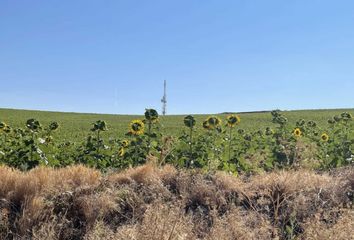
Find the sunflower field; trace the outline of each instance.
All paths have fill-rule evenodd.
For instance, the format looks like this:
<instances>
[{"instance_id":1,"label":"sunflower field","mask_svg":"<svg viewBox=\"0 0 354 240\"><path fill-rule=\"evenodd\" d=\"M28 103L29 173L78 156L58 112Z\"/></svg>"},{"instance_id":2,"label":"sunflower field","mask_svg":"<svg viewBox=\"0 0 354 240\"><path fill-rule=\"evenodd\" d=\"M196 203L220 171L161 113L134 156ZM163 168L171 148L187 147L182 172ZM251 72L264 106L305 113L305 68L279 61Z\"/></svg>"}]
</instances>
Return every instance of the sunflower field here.
<instances>
[{"instance_id":1,"label":"sunflower field","mask_svg":"<svg viewBox=\"0 0 354 240\"><path fill-rule=\"evenodd\" d=\"M201 169L208 172L220 170L236 175L242 172L247 173L253 173L275 169L304 168L323 170L353 164L354 151L353 124L353 118L350 112L343 112L328 119L327 125L319 125L316 121L300 119L294 123L290 123L284 113L278 110L268 113L268 126L258 129L243 129L243 119L238 114L215 115L209 116L202 121L191 115L185 116L183 120L183 126L177 134L166 134L166 130L157 111L153 109L146 109L143 118L133 119L125 128L125 134L121 136L106 136L111 129L106 121L98 120L92 123L90 130L81 140L72 140L59 137L61 129L65 127L54 121L44 124L33 118L27 120L22 127L12 127L4 121L0 121L0 164L23 170L27 170L40 166L62 167L75 164L82 164L105 171L112 169L123 169L141 165L149 161L153 162L158 165L171 164L180 168Z\"/></svg>"}]
</instances>

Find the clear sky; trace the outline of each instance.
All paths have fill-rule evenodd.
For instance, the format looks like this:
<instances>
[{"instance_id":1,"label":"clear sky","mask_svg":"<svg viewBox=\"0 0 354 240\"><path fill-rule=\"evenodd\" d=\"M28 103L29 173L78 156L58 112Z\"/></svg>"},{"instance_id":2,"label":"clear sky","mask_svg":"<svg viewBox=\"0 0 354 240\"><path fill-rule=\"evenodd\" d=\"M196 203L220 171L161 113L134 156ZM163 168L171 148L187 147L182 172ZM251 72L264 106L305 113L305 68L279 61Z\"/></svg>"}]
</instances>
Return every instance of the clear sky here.
<instances>
[{"instance_id":1,"label":"clear sky","mask_svg":"<svg viewBox=\"0 0 354 240\"><path fill-rule=\"evenodd\" d=\"M147 106L160 110L164 78L168 84L168 114L195 113L214 113L228 111L244 111L276 109L305 109L354 107L354 1L350 0L257 0L95 0L46 0L38 1L0 0L0 107L62 111L141 114Z\"/></svg>"}]
</instances>

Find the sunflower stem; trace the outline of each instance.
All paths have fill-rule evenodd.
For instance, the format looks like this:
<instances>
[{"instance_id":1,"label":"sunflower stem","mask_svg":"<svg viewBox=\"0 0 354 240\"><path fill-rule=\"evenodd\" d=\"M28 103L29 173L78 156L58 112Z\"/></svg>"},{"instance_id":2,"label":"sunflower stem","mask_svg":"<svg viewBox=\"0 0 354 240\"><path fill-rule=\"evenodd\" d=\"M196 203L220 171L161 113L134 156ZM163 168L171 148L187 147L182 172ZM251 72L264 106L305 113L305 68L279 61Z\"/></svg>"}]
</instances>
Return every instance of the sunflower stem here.
<instances>
[{"instance_id":1,"label":"sunflower stem","mask_svg":"<svg viewBox=\"0 0 354 240\"><path fill-rule=\"evenodd\" d=\"M97 133L97 155L99 155L100 141L100 130L98 130Z\"/></svg>"},{"instance_id":2,"label":"sunflower stem","mask_svg":"<svg viewBox=\"0 0 354 240\"><path fill-rule=\"evenodd\" d=\"M30 158L30 162L34 161L33 160L33 155L34 141L34 132L32 131L31 137L32 143L31 143Z\"/></svg>"},{"instance_id":3,"label":"sunflower stem","mask_svg":"<svg viewBox=\"0 0 354 240\"><path fill-rule=\"evenodd\" d=\"M137 153L138 149L137 144L137 139L135 139L134 154L134 160L133 164L135 167L136 163L137 165L139 161L138 160L139 157Z\"/></svg>"},{"instance_id":4,"label":"sunflower stem","mask_svg":"<svg viewBox=\"0 0 354 240\"><path fill-rule=\"evenodd\" d=\"M192 158L192 149L193 151L192 145L193 129L193 127L190 127L190 137L189 135L190 139L189 137L190 152L189 154L190 158L187 168L189 168L191 164L193 159Z\"/></svg>"},{"instance_id":5,"label":"sunflower stem","mask_svg":"<svg viewBox=\"0 0 354 240\"><path fill-rule=\"evenodd\" d=\"M148 120L148 149L147 154L151 153L150 152L151 138L151 126L152 124L150 120Z\"/></svg>"}]
</instances>

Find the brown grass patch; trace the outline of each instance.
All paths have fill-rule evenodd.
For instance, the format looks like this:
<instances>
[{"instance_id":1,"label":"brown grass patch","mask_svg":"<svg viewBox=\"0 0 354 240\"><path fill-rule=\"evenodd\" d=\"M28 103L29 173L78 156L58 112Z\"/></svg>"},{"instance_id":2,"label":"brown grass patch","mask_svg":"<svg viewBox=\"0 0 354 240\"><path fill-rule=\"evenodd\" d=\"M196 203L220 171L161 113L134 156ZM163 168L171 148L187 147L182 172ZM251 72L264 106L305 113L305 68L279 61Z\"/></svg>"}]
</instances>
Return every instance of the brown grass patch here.
<instances>
[{"instance_id":1,"label":"brown grass patch","mask_svg":"<svg viewBox=\"0 0 354 240\"><path fill-rule=\"evenodd\" d=\"M81 166L75 166L61 169L39 168L26 172L21 172L0 166L0 239L143 239L269 239L273 238L284 239L324 239L328 238L341 239L354 235L353 216L354 171L351 167L327 173L316 173L310 170L284 171L265 173L249 177L233 177L221 172L211 175L193 171L177 170L171 166L155 167L151 163L144 166L102 176L98 171Z\"/></svg>"}]
</instances>

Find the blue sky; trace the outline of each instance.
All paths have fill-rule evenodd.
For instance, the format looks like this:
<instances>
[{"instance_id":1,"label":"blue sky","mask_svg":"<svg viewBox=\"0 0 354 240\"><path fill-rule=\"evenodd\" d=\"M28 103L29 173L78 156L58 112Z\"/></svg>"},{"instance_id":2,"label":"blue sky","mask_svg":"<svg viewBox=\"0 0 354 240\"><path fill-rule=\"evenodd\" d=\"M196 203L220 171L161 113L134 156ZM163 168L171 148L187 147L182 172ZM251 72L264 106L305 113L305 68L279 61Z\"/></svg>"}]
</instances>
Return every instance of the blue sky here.
<instances>
[{"instance_id":1,"label":"blue sky","mask_svg":"<svg viewBox=\"0 0 354 240\"><path fill-rule=\"evenodd\" d=\"M160 109L164 78L168 80L168 114L197 113L214 113L226 111L246 111L276 109L302 109L354 107L354 1L304 0L267 0L178 0L173 1L159 0L94 1L86 0L21 1L15 0L0 0L0 107L62 111L136 114L143 113L146 106Z\"/></svg>"}]
</instances>

